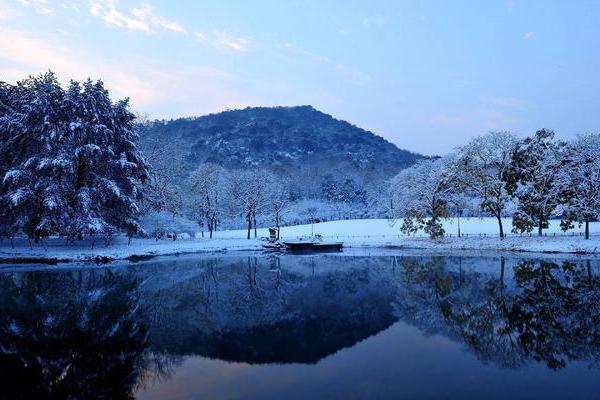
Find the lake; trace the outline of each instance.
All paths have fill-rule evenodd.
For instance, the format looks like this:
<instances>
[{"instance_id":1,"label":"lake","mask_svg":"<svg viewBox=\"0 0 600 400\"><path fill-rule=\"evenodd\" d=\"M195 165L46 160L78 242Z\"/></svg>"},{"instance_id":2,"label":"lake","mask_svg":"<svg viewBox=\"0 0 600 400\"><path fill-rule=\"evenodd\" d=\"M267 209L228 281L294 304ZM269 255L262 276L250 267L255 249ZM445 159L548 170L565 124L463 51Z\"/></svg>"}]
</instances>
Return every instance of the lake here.
<instances>
[{"instance_id":1,"label":"lake","mask_svg":"<svg viewBox=\"0 0 600 400\"><path fill-rule=\"evenodd\" d=\"M218 399L598 399L600 395L600 261L581 257L505 254L427 254L384 250L312 255L269 255L249 253L172 257L106 267L55 267L3 266L0 273L0 397L14 399L67 398Z\"/></svg>"}]
</instances>

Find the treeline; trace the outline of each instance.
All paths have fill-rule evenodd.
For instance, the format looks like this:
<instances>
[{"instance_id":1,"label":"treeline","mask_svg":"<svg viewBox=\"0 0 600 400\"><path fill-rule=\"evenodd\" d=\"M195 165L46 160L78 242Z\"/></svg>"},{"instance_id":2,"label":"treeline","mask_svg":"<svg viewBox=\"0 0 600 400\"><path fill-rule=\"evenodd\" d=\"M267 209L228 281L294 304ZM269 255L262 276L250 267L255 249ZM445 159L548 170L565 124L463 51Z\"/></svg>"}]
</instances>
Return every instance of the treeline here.
<instances>
[{"instance_id":1,"label":"treeline","mask_svg":"<svg viewBox=\"0 0 600 400\"><path fill-rule=\"evenodd\" d=\"M402 171L390 182L384 201L389 215L404 219L401 229L404 234L412 234L421 228L433 238L443 236L445 232L440 221L453 215L460 216L463 210L474 207L497 219L499 236L502 240L507 234L501 218L506 215L512 215L512 232L531 232L535 230L541 236L552 218L560 218L562 230L568 230L577 225L585 227L585 238L590 239L589 223L600 216L600 134L587 134L578 136L574 141L566 142L557 140L553 131L542 129L530 137L520 140L509 132L493 132L474 139L448 156L420 161L412 167Z\"/></svg>"}]
</instances>

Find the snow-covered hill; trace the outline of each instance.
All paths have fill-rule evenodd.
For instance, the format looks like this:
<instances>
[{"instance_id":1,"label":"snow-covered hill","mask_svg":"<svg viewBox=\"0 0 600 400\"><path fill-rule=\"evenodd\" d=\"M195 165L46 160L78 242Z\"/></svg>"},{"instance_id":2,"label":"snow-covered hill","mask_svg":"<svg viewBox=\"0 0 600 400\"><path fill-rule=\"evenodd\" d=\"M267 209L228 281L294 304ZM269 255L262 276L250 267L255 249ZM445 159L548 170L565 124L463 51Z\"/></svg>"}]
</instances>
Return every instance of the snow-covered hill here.
<instances>
[{"instance_id":1,"label":"snow-covered hill","mask_svg":"<svg viewBox=\"0 0 600 400\"><path fill-rule=\"evenodd\" d=\"M344 121L336 119L309 106L291 107L257 107L227 111L195 118L184 118L168 121L158 121L139 127L142 142L168 139L170 144L177 143L178 153L183 153L192 167L208 162L218 164L228 168L255 167L270 169L280 174L291 176L300 181L307 190L313 185L320 190L320 186L327 176L341 175L359 182L366 178L370 181L389 178L424 156L401 149L379 136Z\"/></svg>"}]
</instances>

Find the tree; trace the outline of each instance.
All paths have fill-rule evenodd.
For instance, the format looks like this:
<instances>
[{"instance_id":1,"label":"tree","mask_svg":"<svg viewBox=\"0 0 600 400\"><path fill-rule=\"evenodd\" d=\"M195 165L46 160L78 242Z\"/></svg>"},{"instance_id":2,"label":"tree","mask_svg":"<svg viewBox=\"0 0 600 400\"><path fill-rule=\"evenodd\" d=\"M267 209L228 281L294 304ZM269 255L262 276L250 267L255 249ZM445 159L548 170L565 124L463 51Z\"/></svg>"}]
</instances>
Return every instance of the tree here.
<instances>
[{"instance_id":1,"label":"tree","mask_svg":"<svg viewBox=\"0 0 600 400\"><path fill-rule=\"evenodd\" d=\"M565 152L565 143L554 141L554 131L543 129L536 132L534 136L526 139L518 143L513 154L511 166L504 176L507 192L518 199L518 208L513 217L513 231L530 232L537 226L539 235L543 235L543 230L549 226L549 219L559 204L563 202L566 194L561 175L568 163Z\"/></svg>"},{"instance_id":2,"label":"tree","mask_svg":"<svg viewBox=\"0 0 600 400\"><path fill-rule=\"evenodd\" d=\"M418 229L422 229L433 238L441 237L445 233L440 220L449 216L447 197L451 192L452 188L448 173L449 165L443 158L419 161L413 166L402 171L392 179L390 184L395 217L400 217L404 219L402 230L406 234L415 233Z\"/></svg>"},{"instance_id":3,"label":"tree","mask_svg":"<svg viewBox=\"0 0 600 400\"><path fill-rule=\"evenodd\" d=\"M256 216L268 207L270 199L270 183L273 179L272 174L263 170L237 170L231 172L227 185L227 195L230 208L234 214L241 213L244 217L247 223L247 239L250 239L252 229L254 226L254 236L257 237L257 231Z\"/></svg>"},{"instance_id":4,"label":"tree","mask_svg":"<svg viewBox=\"0 0 600 400\"><path fill-rule=\"evenodd\" d=\"M72 82L65 92L52 72L26 79L9 89L10 95L1 109L1 115L0 168L3 174L0 184L0 209L4 209L4 218L12 218L14 231L21 232L36 240L52 235L59 235L70 240L99 234L110 235L117 231L124 231L130 235L140 231L136 218L140 211L139 204L143 197L142 186L148 177L148 164L135 146L136 135L133 130L134 115L130 112L127 100L112 102L101 81Z\"/></svg>"},{"instance_id":5,"label":"tree","mask_svg":"<svg viewBox=\"0 0 600 400\"><path fill-rule=\"evenodd\" d=\"M289 204L291 196L288 186L288 182L273 175L270 184L269 192L271 197L271 202L273 209L273 213L275 225L277 232L276 239L280 240L280 231L284 213Z\"/></svg>"},{"instance_id":6,"label":"tree","mask_svg":"<svg viewBox=\"0 0 600 400\"><path fill-rule=\"evenodd\" d=\"M508 132L491 132L485 135L477 137L459 149L456 165L456 181L474 193L479 202L479 206L481 210L492 215L497 219L500 239L504 239L504 230L502 222L502 216L506 206L511 200L511 196L505 185L506 175L511 167L512 159L517 143L516 137Z\"/></svg>"},{"instance_id":7,"label":"tree","mask_svg":"<svg viewBox=\"0 0 600 400\"><path fill-rule=\"evenodd\" d=\"M600 134L585 134L577 137L568 147L568 155L569 163L565 174L561 175L564 180L563 185L568 191L565 215L561 224L565 230L573 227L573 222L585 225L585 239L589 239L590 234L589 227L589 222L598 218L600 214Z\"/></svg>"},{"instance_id":8,"label":"tree","mask_svg":"<svg viewBox=\"0 0 600 400\"><path fill-rule=\"evenodd\" d=\"M226 170L218 165L208 163L201 165L193 171L189 179L191 195L191 208L194 209L199 220L200 226L204 227L204 220L209 231L209 236L211 239L216 228L221 216L224 204L224 194L227 176ZM204 235L203 229L201 234Z\"/></svg>"},{"instance_id":9,"label":"tree","mask_svg":"<svg viewBox=\"0 0 600 400\"><path fill-rule=\"evenodd\" d=\"M143 204L144 212L153 211L157 212L164 211L168 212L173 216L177 215L182 209L184 201L184 192L181 187L189 171L188 165L185 160L185 154L187 153L186 144L179 139L175 139L169 135L158 136L150 134L155 124L159 124L163 122L150 122L144 115L138 115L135 122L135 129L139 137L138 144L150 166L148 183L145 187L145 200Z\"/></svg>"}]
</instances>

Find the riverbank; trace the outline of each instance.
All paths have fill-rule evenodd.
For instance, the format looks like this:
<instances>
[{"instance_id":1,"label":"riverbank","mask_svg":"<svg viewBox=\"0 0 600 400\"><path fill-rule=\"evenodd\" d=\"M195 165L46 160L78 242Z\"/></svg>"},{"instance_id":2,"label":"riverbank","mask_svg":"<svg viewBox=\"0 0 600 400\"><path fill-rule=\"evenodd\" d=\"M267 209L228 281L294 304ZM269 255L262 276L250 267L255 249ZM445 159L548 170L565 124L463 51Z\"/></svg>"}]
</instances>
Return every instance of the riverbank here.
<instances>
[{"instance_id":1,"label":"riverbank","mask_svg":"<svg viewBox=\"0 0 600 400\"><path fill-rule=\"evenodd\" d=\"M494 233L494 225L490 219L470 219L461 222L463 236L459 238L454 234L435 241L423 236L407 237L399 234L398 222L394 223L381 219L365 220L333 221L310 225L302 225L282 228L282 241L313 233L323 235L324 240L343 241L346 248L386 248L401 249L490 251L587 254L600 254L600 225L596 223L592 224L592 239L586 240L580 236L581 232L575 230L564 233L557 228L558 223L552 224L546 236L510 236L501 241ZM260 251L264 242L259 239L245 239L246 232L242 230L216 232L214 239L200 238L171 240L133 239L130 245L125 237L114 238L112 245L107 246L100 240L93 244L89 241L82 241L69 246L61 239L48 239L42 244L30 245L28 241L23 239L15 240L13 248L8 240L0 241L0 263L41 263L52 264L72 262L89 262L102 263L117 260L127 260L136 261L158 256L197 253L214 253L232 251ZM449 235L456 229L455 221L447 221L445 227ZM259 229L256 234L259 238L267 235L266 229Z\"/></svg>"}]
</instances>

